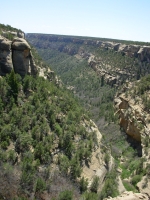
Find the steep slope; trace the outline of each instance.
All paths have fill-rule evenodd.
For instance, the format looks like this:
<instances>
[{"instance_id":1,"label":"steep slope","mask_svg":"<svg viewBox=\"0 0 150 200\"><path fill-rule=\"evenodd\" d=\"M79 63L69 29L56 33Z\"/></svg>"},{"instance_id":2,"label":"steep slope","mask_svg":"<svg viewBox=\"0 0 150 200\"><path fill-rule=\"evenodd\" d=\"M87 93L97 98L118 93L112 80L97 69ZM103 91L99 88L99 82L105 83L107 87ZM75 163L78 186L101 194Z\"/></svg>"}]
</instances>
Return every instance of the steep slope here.
<instances>
[{"instance_id":1,"label":"steep slope","mask_svg":"<svg viewBox=\"0 0 150 200\"><path fill-rule=\"evenodd\" d=\"M119 43L116 50L116 41L101 41L97 39L91 38L86 38L78 37L37 34L27 34L26 38L27 37L31 43L35 46L42 57L49 63L51 63L53 70L57 72L60 76L62 80L82 101L84 106L92 113L92 117L101 131L104 136L107 143L112 146L112 152L119 154L120 150L120 144L119 144L123 137L123 135L116 124L111 122L116 122L117 119L114 116L113 100L118 87L128 80L134 80L135 78L139 78L149 71L145 70L149 65L148 60L146 63L141 61L140 58L134 58L134 54L131 55L127 52L135 45L123 44ZM116 140L118 144L116 149ZM125 50L122 46L126 46ZM112 129L114 133L112 136ZM72 48L75 51L71 51ZM125 146L129 146L126 143ZM139 69L142 68L142 71ZM108 122L110 123L108 126Z\"/></svg>"},{"instance_id":2,"label":"steep slope","mask_svg":"<svg viewBox=\"0 0 150 200\"><path fill-rule=\"evenodd\" d=\"M149 156L150 152L150 148L149 144L150 138L150 117L149 112L150 104L150 95L149 91L150 87L149 88L150 82L150 75L146 75L148 76L143 77L140 81L131 83L126 86L122 91L122 93L117 95L115 99L115 105L120 121L120 125L125 131L125 132L141 144L142 148L142 152L141 152L143 159L142 167L144 174L143 172L144 177L140 177L143 179L142 180L141 182L137 184L138 187L141 192L146 193L150 196L150 185L149 187L150 181L149 176L150 170L149 166L150 166Z\"/></svg>"},{"instance_id":3,"label":"steep slope","mask_svg":"<svg viewBox=\"0 0 150 200\"><path fill-rule=\"evenodd\" d=\"M82 37L68 36L41 34L27 34L26 37L39 51L43 49L45 53L46 51L45 59L47 59L47 55L49 54L53 55L50 50L55 50L70 55L75 56L79 59L84 58L88 60L89 64L101 77L103 76L107 83L111 85L115 84L119 85L123 83L125 80L129 80L138 79L142 76L150 72L150 50L149 43L143 43L127 41L121 41L106 39L90 38Z\"/></svg>"},{"instance_id":4,"label":"steep slope","mask_svg":"<svg viewBox=\"0 0 150 200\"><path fill-rule=\"evenodd\" d=\"M32 53L31 52L31 48L30 46L24 38L24 33L20 30L11 27L11 26L0 24L0 70L0 75L6 75L6 74L11 72L12 69L14 69L14 71L22 76L24 76L27 74L36 75L37 73L37 68L33 59Z\"/></svg>"},{"instance_id":5,"label":"steep slope","mask_svg":"<svg viewBox=\"0 0 150 200\"><path fill-rule=\"evenodd\" d=\"M9 62L12 58L11 69L0 75L7 75L0 78L0 134L0 199L60 199L62 198L79 199L88 188L89 192L84 194L88 198L93 199L93 195L97 197L97 191L102 189L102 187L108 179L108 175L114 167L114 161L110 154L110 150L102 144L101 139L102 136L94 122L90 119L86 111L81 106L77 99L69 90L59 84L57 78L52 71L48 68L24 39L17 38L13 38L13 42L2 36L1 47L7 45L9 52L5 53L5 49L1 49L5 58L13 51L13 56L2 64L5 70ZM39 72L43 77L27 75L30 62L26 59L30 58L31 50L36 59L34 65L37 69L40 65ZM14 57L18 60L18 56L21 61L25 60L24 63L17 62L15 66ZM113 186L117 194L116 180L114 179ZM16 70L19 65L19 71ZM33 72L31 75L35 75Z\"/></svg>"},{"instance_id":6,"label":"steep slope","mask_svg":"<svg viewBox=\"0 0 150 200\"><path fill-rule=\"evenodd\" d=\"M35 50L35 49L31 48L31 47L24 37L26 35L21 30L14 28L9 25L6 26L0 23L0 74L1 76L5 76L6 74L11 72L12 69L17 73L21 75L22 77L28 74L29 75L35 75L39 74L39 76L43 76L53 80L54 76L54 72L49 69L47 65L44 64L39 56ZM55 78L56 80L56 75Z\"/></svg>"},{"instance_id":7,"label":"steep slope","mask_svg":"<svg viewBox=\"0 0 150 200\"><path fill-rule=\"evenodd\" d=\"M64 174L74 180L81 175L82 167L89 163L92 158L92 152L96 149L100 154L100 138L101 136L99 132L95 133L96 127L87 117L84 113L84 111L72 97L72 95L64 89L58 88L52 83L41 78L24 77L23 84L19 77L12 73L6 79L2 77L0 81L1 91L1 118L0 138L1 154L1 171L3 168L3 176L1 173L1 193L5 198L14 197L19 194L30 198L33 194L36 198L39 191L43 191L48 187L50 187L49 182L51 178L50 174L57 172L57 167ZM101 157L96 158L103 162L105 154L101 153ZM15 188L10 187L16 177ZM21 187L21 191L19 191L19 184ZM91 181L94 174L90 177ZM11 189L4 190L6 187ZM5 179L5 186L3 189L4 183ZM14 196L10 195L14 192ZM99 139L97 142L97 135ZM49 192L48 196L52 194ZM13 174L16 173L17 177Z\"/></svg>"},{"instance_id":8,"label":"steep slope","mask_svg":"<svg viewBox=\"0 0 150 200\"><path fill-rule=\"evenodd\" d=\"M124 193L121 197L129 199L138 198L148 199L150 182L149 175L149 76L143 78L139 81L134 83L126 83L125 87L120 87L118 92L118 87L128 80L138 79L149 72L149 44L143 47L142 44L126 44L124 40L122 44L117 41L100 41L96 39L45 35L33 34L27 35L42 56L51 64L53 69L61 76L63 83L57 77L39 57L35 50L27 42L24 38L23 32L10 26L0 25L1 40L0 41L1 57L0 61L1 75L6 75L6 77L0 77L0 113L1 117L0 124L0 199L56 199L60 200L65 199L103 199L109 196L115 197L126 189L137 193ZM117 123L117 117L114 116L113 100L116 93L115 106L118 115L119 113L121 131ZM82 108L77 99L78 97L87 110ZM92 112L91 116L95 123L87 115ZM41 77L37 76L37 70ZM28 73L35 76L27 76ZM69 90L63 85L66 84ZM102 131L102 136L98 128ZM136 192L140 191L143 195ZM125 187L125 189L122 184L122 180Z\"/></svg>"}]
</instances>

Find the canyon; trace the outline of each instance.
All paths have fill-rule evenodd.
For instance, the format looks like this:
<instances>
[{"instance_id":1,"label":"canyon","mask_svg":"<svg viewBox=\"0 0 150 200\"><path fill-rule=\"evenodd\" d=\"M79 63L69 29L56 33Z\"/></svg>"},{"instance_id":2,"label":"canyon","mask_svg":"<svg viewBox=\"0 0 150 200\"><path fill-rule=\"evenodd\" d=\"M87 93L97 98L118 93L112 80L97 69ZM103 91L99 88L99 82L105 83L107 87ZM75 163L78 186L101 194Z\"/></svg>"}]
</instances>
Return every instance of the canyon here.
<instances>
[{"instance_id":1,"label":"canyon","mask_svg":"<svg viewBox=\"0 0 150 200\"><path fill-rule=\"evenodd\" d=\"M125 199L129 200L134 199L144 199L148 200L150 197L150 164L149 160L150 150L149 144L150 140L149 134L150 132L149 97L150 99L149 88L150 80L149 76L150 68L150 47L148 43L146 44L127 41L121 41L98 38L91 38L71 36L64 36L45 34L25 34L21 31L7 31L3 30L0 36L0 90L3 94L1 98L1 118L3 126L0 129L0 140L1 144L0 155L2 159L0 163L1 169L0 173L3 180L0 180L0 198L4 199L19 196L29 199L48 199L55 196L55 190L58 198L60 192L66 191L68 186L70 191L74 191L73 195L74 199L84 198L84 195L97 195L96 198L103 199ZM11 187L9 180L14 181L16 187ZM77 98L85 108L83 109L80 104L76 103ZM15 91L13 86L17 88L17 98ZM85 185L88 192L83 192ZM45 58L46 65L40 57ZM22 190L17 189L21 183ZM21 77L21 79L16 78L18 73ZM14 84L14 80L18 80L18 84ZM40 55L35 54L36 49ZM62 181L60 186L58 179Z\"/></svg>"}]
</instances>

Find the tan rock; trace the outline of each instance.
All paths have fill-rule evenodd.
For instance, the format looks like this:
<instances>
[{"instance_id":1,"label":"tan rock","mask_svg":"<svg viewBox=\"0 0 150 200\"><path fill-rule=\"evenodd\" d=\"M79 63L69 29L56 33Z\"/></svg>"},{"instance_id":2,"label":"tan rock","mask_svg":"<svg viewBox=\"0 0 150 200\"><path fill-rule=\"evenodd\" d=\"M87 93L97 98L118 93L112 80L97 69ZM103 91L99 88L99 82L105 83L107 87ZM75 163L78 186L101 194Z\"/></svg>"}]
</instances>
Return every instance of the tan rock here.
<instances>
[{"instance_id":1,"label":"tan rock","mask_svg":"<svg viewBox=\"0 0 150 200\"><path fill-rule=\"evenodd\" d=\"M113 198L111 197L103 199L105 200L111 200L109 199L116 200L149 200L148 196L145 194L138 193L134 193L130 191L131 192L125 192L123 193L119 196Z\"/></svg>"},{"instance_id":2,"label":"tan rock","mask_svg":"<svg viewBox=\"0 0 150 200\"><path fill-rule=\"evenodd\" d=\"M13 65L15 72L21 75L22 76L26 76L24 75L29 74L33 75L37 74L37 69L34 62L33 57L30 51L31 50L30 46L25 39L21 38L15 38L12 43L13 56L12 57Z\"/></svg>"},{"instance_id":3,"label":"tan rock","mask_svg":"<svg viewBox=\"0 0 150 200\"><path fill-rule=\"evenodd\" d=\"M137 186L140 192L143 193L148 194L150 198L150 178L148 176L144 176L141 181L137 184Z\"/></svg>"}]
</instances>

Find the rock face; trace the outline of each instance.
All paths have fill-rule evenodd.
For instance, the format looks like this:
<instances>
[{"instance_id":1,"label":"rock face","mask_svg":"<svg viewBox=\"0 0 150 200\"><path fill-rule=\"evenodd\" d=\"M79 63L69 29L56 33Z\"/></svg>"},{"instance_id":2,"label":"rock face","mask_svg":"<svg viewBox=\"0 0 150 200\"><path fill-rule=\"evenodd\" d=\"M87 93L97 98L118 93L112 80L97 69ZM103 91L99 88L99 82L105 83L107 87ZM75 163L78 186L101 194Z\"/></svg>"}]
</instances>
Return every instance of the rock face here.
<instances>
[{"instance_id":1,"label":"rock face","mask_svg":"<svg viewBox=\"0 0 150 200\"><path fill-rule=\"evenodd\" d=\"M114 42L99 40L95 40L88 38L87 39L83 38L82 37L78 38L71 36L52 35L48 34L32 34L30 33L25 36L31 41L33 36L39 39L40 40L46 40L52 42L52 44L51 48L58 49L56 50L62 51L69 54L74 55L78 53L78 50L73 48L69 46L69 43L88 45L99 47L107 49L112 49L112 50L120 52L125 55L138 58L141 62L145 61L150 63L150 46L145 46L129 44L129 45ZM47 48L44 43L44 47L40 44L37 42L36 46L43 48ZM56 41L60 43L60 45L55 45ZM64 42L68 45L62 45L61 42ZM49 44L48 45L50 48Z\"/></svg>"},{"instance_id":2,"label":"rock face","mask_svg":"<svg viewBox=\"0 0 150 200\"><path fill-rule=\"evenodd\" d=\"M128 83L128 86L124 86L124 87L120 93L116 95L115 99L114 100L114 105L116 110L116 114L118 114L120 123L120 126L123 127L124 131L135 140L139 142L144 146L144 141L146 137L149 137L150 129L150 125L149 120L150 118L149 111L145 110L145 105L144 107L143 101L141 97L137 95L135 95L135 93L137 82L132 82L134 83ZM149 99L149 95L147 92L147 96Z\"/></svg>"},{"instance_id":3,"label":"rock face","mask_svg":"<svg viewBox=\"0 0 150 200\"><path fill-rule=\"evenodd\" d=\"M17 38L13 40L12 44L12 48L13 54L12 59L13 63L14 71L22 76L26 75L24 74L29 74L36 75L37 71L32 55L30 51L31 49L29 45L26 41L26 40L21 38Z\"/></svg>"},{"instance_id":4,"label":"rock face","mask_svg":"<svg viewBox=\"0 0 150 200\"><path fill-rule=\"evenodd\" d=\"M116 110L119 117L120 125L124 130L133 140L133 145L136 140L140 145L141 149L141 155L139 156L143 156L144 162L142 166L145 171L146 169L146 174L142 177L141 181L137 183L137 187L139 192L143 194L147 194L150 199L150 144L149 146L150 138L150 115L149 110L146 106L142 95L145 95L149 100L150 96L150 92L149 90L144 92L145 93L141 95L137 92L140 84L141 84L141 80L131 83L127 82L125 87L116 95L114 102ZM133 197L130 199L134 199ZM124 198L125 199L128 197Z\"/></svg>"},{"instance_id":5,"label":"rock face","mask_svg":"<svg viewBox=\"0 0 150 200\"><path fill-rule=\"evenodd\" d=\"M104 79L104 81L108 84L112 86L116 84L118 82L118 78L116 76L112 75L112 73L104 69L99 67L101 64L100 62L96 61L95 57L94 55L90 55L88 59L88 63L91 68L97 73L97 75Z\"/></svg>"},{"instance_id":6,"label":"rock face","mask_svg":"<svg viewBox=\"0 0 150 200\"><path fill-rule=\"evenodd\" d=\"M146 46L130 44L118 43L114 41L110 41L95 39L86 38L82 37L66 36L57 35L43 34L26 34L26 37L30 42L32 44L39 49L49 49L58 51L75 57L80 60L85 59L87 60L89 65L105 83L116 87L121 85L127 80L139 79L140 75L144 75L150 72L150 68L148 67L150 62L150 46ZM106 53L111 54L112 58L110 58L106 59ZM116 61L115 63L114 57L116 57ZM110 49L112 51L106 51ZM133 59L129 59L130 56Z\"/></svg>"},{"instance_id":7,"label":"rock face","mask_svg":"<svg viewBox=\"0 0 150 200\"><path fill-rule=\"evenodd\" d=\"M120 96L115 99L115 106L117 110L116 114L120 115L119 116L120 122L120 126L123 127L124 131L134 139L140 142L141 142L141 135L142 131L140 127L137 125L137 121L139 124L143 124L142 117L143 119L142 115L143 111L141 107L135 106L134 106L133 102L129 100L129 99L125 97L125 94L121 94Z\"/></svg>"},{"instance_id":8,"label":"rock face","mask_svg":"<svg viewBox=\"0 0 150 200\"><path fill-rule=\"evenodd\" d=\"M0 75L4 75L10 72L11 72L12 69L14 69L14 71L22 76L24 76L27 74L36 75L37 73L37 68L34 62L33 57L30 50L31 50L30 46L25 39L21 38L16 38L12 41L9 40L1 36L0 37Z\"/></svg>"},{"instance_id":9,"label":"rock face","mask_svg":"<svg viewBox=\"0 0 150 200\"><path fill-rule=\"evenodd\" d=\"M11 70L13 69L12 56L11 43L12 42L7 39L1 36L0 37L0 75L5 75L7 73L11 72Z\"/></svg>"},{"instance_id":10,"label":"rock face","mask_svg":"<svg viewBox=\"0 0 150 200\"><path fill-rule=\"evenodd\" d=\"M146 200L148 200L149 199L147 195L139 193L134 193L130 191L131 192L125 192L123 193L119 196L112 198L113 197L103 199L106 200L112 200L110 199L115 200L143 200L141 199Z\"/></svg>"},{"instance_id":11,"label":"rock face","mask_svg":"<svg viewBox=\"0 0 150 200\"><path fill-rule=\"evenodd\" d=\"M102 137L101 133L99 132L98 128L95 123L91 120L90 121L90 125L88 121L84 121L84 124L83 124L88 132L95 132L97 139L97 146L91 156L91 160L89 164L89 165L84 164L83 166L81 178L82 176L88 179L89 184L88 187L90 187L94 177L96 176L100 178L98 190L101 190L104 184L107 173L111 171L114 167L114 161L113 157L112 157L109 149L103 145L101 141ZM106 151L109 155L109 161L107 164L104 159ZM102 150L103 148L103 152Z\"/></svg>"},{"instance_id":12,"label":"rock face","mask_svg":"<svg viewBox=\"0 0 150 200\"><path fill-rule=\"evenodd\" d=\"M148 195L150 199L150 180L148 175L147 175L143 177L141 181L137 184L137 186L140 192Z\"/></svg>"}]
</instances>

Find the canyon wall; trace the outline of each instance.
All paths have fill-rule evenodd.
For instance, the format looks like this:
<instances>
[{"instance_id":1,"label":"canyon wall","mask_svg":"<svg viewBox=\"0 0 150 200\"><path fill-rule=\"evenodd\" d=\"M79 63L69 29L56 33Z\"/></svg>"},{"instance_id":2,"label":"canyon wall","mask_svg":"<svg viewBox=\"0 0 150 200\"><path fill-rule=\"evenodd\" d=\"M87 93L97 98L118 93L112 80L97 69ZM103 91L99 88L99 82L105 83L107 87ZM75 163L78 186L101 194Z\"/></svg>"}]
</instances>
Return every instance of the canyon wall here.
<instances>
[{"instance_id":1,"label":"canyon wall","mask_svg":"<svg viewBox=\"0 0 150 200\"><path fill-rule=\"evenodd\" d=\"M38 46L44 48L50 47L67 53L71 55L75 55L75 54L79 53L77 48L74 47L69 45L70 43L74 44L85 45L89 45L97 47L99 47L107 49L111 49L115 51L120 52L124 55L131 56L129 57L134 57L138 58L141 62L145 61L150 63L150 46L146 46L134 44L125 44L119 43L112 41L113 42L108 41L104 41L100 39L92 38L91 39L84 37L85 38L80 37L68 36L55 35L45 34L33 34L30 33L26 34L27 39L30 39L31 42L32 38L36 38L38 39L37 42L36 46ZM49 43L47 43L48 47L44 42L43 46L41 46L42 44L38 42L38 40L46 40L50 42L51 42L51 46L49 46ZM67 44L66 45L62 43L64 42ZM57 45L55 44L57 41Z\"/></svg>"}]
</instances>

